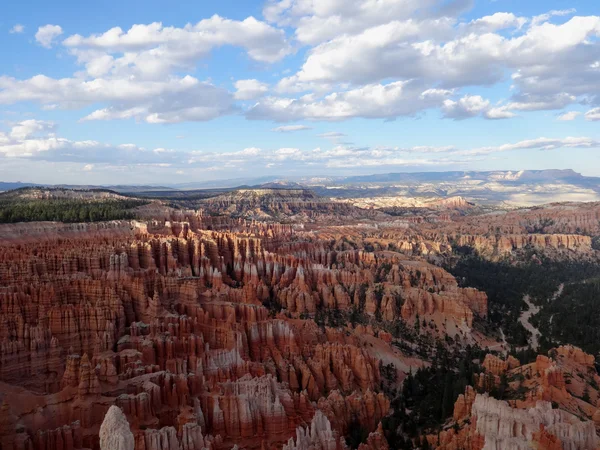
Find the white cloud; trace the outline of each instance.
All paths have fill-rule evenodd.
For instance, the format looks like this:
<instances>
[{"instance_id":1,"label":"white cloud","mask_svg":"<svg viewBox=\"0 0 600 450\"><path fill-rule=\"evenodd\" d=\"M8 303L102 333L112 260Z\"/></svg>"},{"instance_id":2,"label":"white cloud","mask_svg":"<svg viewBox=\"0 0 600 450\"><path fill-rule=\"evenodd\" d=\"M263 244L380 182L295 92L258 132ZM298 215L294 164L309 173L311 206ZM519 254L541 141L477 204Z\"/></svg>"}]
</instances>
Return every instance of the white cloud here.
<instances>
[{"instance_id":1,"label":"white cloud","mask_svg":"<svg viewBox=\"0 0 600 450\"><path fill-rule=\"evenodd\" d=\"M207 56L211 50L226 45L237 46L245 49L249 57L257 61L271 63L278 61L291 52L291 47L287 42L284 32L254 18L250 17L242 21L230 20L216 15L192 25L188 24L182 28L174 27L166 27L161 23L142 24L134 25L126 32L117 26L99 35L92 35L85 37L77 34L70 36L63 42L86 68L89 75L96 77L108 75L135 75L139 77L152 78L164 77L176 69L191 69L198 60Z\"/></svg>"},{"instance_id":2,"label":"white cloud","mask_svg":"<svg viewBox=\"0 0 600 450\"><path fill-rule=\"evenodd\" d=\"M564 16L571 15L577 11L573 8L569 9L561 10L553 10L547 13L536 16L532 18L532 25L536 26L549 20L555 16Z\"/></svg>"},{"instance_id":3,"label":"white cloud","mask_svg":"<svg viewBox=\"0 0 600 450\"><path fill-rule=\"evenodd\" d=\"M205 121L233 112L233 99L228 91L190 76L180 78L172 77L165 81L138 81L134 79L96 79L88 81L76 78L53 79L42 75L38 75L26 80L20 80L0 76L0 104L8 104L24 101L38 102L44 105L58 105L62 108L80 108L99 103L110 105L94 111L82 120L134 119L151 123L171 123L187 121Z\"/></svg>"},{"instance_id":4,"label":"white cloud","mask_svg":"<svg viewBox=\"0 0 600 450\"><path fill-rule=\"evenodd\" d=\"M61 137L56 134L57 126L51 122L30 119L12 124L8 132L0 132L0 157L11 158L20 158L60 162L77 162L86 165L93 165L93 162L112 163L124 162L131 163L160 162L157 157L132 144L114 145L91 140L76 141Z\"/></svg>"},{"instance_id":5,"label":"white cloud","mask_svg":"<svg viewBox=\"0 0 600 450\"><path fill-rule=\"evenodd\" d=\"M38 102L45 109L79 109L91 106L97 107L81 119L85 121L132 119L149 123L173 123L189 121L205 121L236 112L235 100L249 100L268 92L268 85L254 80L241 80L236 83L237 90L235 94L208 81L202 81L193 76L179 74L179 70L194 70L195 63L214 49L227 44L244 48L252 59L262 62L275 62L291 51L284 32L252 17L239 21L214 16L183 27L165 27L159 23L132 26L127 32L116 27L102 34L89 36L71 35L62 42L85 68L85 72L77 72L71 77L56 79L41 74L22 80L0 75L0 105L27 101ZM50 48L63 30L59 25L46 25L39 28L36 39L44 47Z\"/></svg>"},{"instance_id":6,"label":"white cloud","mask_svg":"<svg viewBox=\"0 0 600 450\"><path fill-rule=\"evenodd\" d=\"M532 150L548 150L566 148L576 148L585 149L600 148L600 142L589 137L538 138L492 147L481 147L470 149L462 149L452 146L374 147L356 147L345 144L335 144L328 148L305 149L297 147L264 148L248 147L238 151L200 151L184 152L161 148L147 150L134 144L115 145L92 140L73 140L58 136L55 125L46 121L28 120L13 124L9 130L0 133L0 156L6 165L16 160L27 160L34 166L40 161L46 161L48 166L66 167L74 173L84 172L92 178L106 176L108 172L140 176L148 171L159 176L174 176L183 172L190 174L197 170L223 175L235 171L258 173L266 168L276 168L283 172L297 171L301 173L317 168L344 169L363 167L464 167L478 158L500 152ZM340 132L323 133L323 137L343 137Z\"/></svg>"},{"instance_id":7,"label":"white cloud","mask_svg":"<svg viewBox=\"0 0 600 450\"><path fill-rule=\"evenodd\" d=\"M521 141L513 144L506 144L496 147L483 147L478 149L457 151L455 153L459 155L484 155L493 153L520 150L534 149L539 150L552 150L562 148L596 148L600 147L600 141L586 137L547 138L541 137L534 139Z\"/></svg>"},{"instance_id":8,"label":"white cloud","mask_svg":"<svg viewBox=\"0 0 600 450\"><path fill-rule=\"evenodd\" d=\"M285 126L280 126L272 129L271 131L278 132L286 133L298 131L309 130L312 128L304 125L283 125Z\"/></svg>"},{"instance_id":9,"label":"white cloud","mask_svg":"<svg viewBox=\"0 0 600 450\"><path fill-rule=\"evenodd\" d=\"M500 107L496 108L491 108L483 114L487 119L494 120L508 119L512 118L516 116L516 114L512 112L507 110L506 107Z\"/></svg>"},{"instance_id":10,"label":"white cloud","mask_svg":"<svg viewBox=\"0 0 600 450\"><path fill-rule=\"evenodd\" d=\"M325 83L347 82L359 84L372 82L388 78L418 78L428 82L454 86L489 84L500 81L504 76L504 69L514 68L521 71L515 81L518 86L535 71L540 76L556 76L557 65L573 57L572 52L579 51L588 46L587 39L597 34L600 27L600 17L576 17L561 25L546 23L528 29L524 34L511 38L488 32L482 34L474 33L439 42L434 39L424 40L419 34L428 28L414 23L408 27L404 23L394 22L367 29L356 35L343 35L313 48L301 69L296 74L281 81L280 89L288 89L299 84L320 82ZM588 54L587 59L593 63L595 54ZM561 73L569 68L562 67Z\"/></svg>"},{"instance_id":11,"label":"white cloud","mask_svg":"<svg viewBox=\"0 0 600 450\"><path fill-rule=\"evenodd\" d=\"M446 91L423 91L421 84L411 81L389 83L385 85L379 84L366 85L359 88L341 92L334 92L322 98L317 98L313 95L309 95L298 98L289 98L267 97L261 100L247 112L247 117L251 119L266 119L280 121L288 121L304 119L317 120L342 120L355 117L376 118L387 118L413 115L423 110L441 105L444 99L450 94Z\"/></svg>"},{"instance_id":12,"label":"white cloud","mask_svg":"<svg viewBox=\"0 0 600 450\"><path fill-rule=\"evenodd\" d=\"M575 104L600 106L600 16L570 16L575 10L558 10L530 18L503 11L466 21L460 15L473 6L474 0L268 0L263 10L265 22L252 17L236 21L216 15L181 27L153 23L132 25L128 30L116 27L98 34L72 35L61 41L82 70L60 80L41 75L22 80L0 75L0 104L38 102L44 110L92 108L82 120L133 120L156 124L209 120L241 111L248 118L284 122L304 120L344 120L357 117L390 119L414 115L437 108L444 117L457 120L466 118L507 119L528 111L563 110ZM256 79L236 80L234 92L193 76L200 61L222 46L238 47L263 68L295 52L298 46L308 46L303 64L273 86ZM507 81L512 81L510 95L493 105L476 90ZM50 49L63 31L59 24L39 27L35 41ZM295 36L294 47L287 39L290 30ZM277 72L287 74L292 66L288 65ZM241 102L257 100L251 107Z\"/></svg>"},{"instance_id":13,"label":"white cloud","mask_svg":"<svg viewBox=\"0 0 600 450\"><path fill-rule=\"evenodd\" d=\"M558 116L557 120L562 121L572 121L576 119L577 117L581 115L581 112L575 111L570 111L565 113Z\"/></svg>"},{"instance_id":14,"label":"white cloud","mask_svg":"<svg viewBox=\"0 0 600 450\"><path fill-rule=\"evenodd\" d=\"M360 29L353 33L338 34L310 49L303 65L296 73L280 80L276 88L280 92L335 92L336 85L358 87L388 80L420 82L423 88L456 90L466 86L492 85L505 79L507 73L513 74L512 98L505 100L504 104L487 110L483 113L484 117L492 119L515 117L515 111L527 111L561 109L588 100L599 103L600 75L600 16L574 17L559 25L538 19L527 24L527 19L510 13L497 13L465 24L450 25L450 36L441 37L437 34L448 35L448 29L425 23L428 19L401 21L391 18L384 23ZM553 11L548 18L570 14L572 11ZM513 27L513 33L508 37L496 32ZM289 3L300 9L298 0Z\"/></svg>"},{"instance_id":15,"label":"white cloud","mask_svg":"<svg viewBox=\"0 0 600 450\"><path fill-rule=\"evenodd\" d=\"M252 147L248 147L250 148L246 148L240 152L238 154L242 156L256 156L262 153L262 151L260 148Z\"/></svg>"},{"instance_id":16,"label":"white cloud","mask_svg":"<svg viewBox=\"0 0 600 450\"><path fill-rule=\"evenodd\" d=\"M560 109L576 101L576 97L565 93L559 93L557 94L544 96L532 95L526 95L516 96L514 101L504 106L504 109L508 110L529 111L533 111L555 109Z\"/></svg>"},{"instance_id":17,"label":"white cloud","mask_svg":"<svg viewBox=\"0 0 600 450\"><path fill-rule=\"evenodd\" d=\"M156 148L152 151L156 154L162 154L175 153L175 150L171 149L160 148Z\"/></svg>"},{"instance_id":18,"label":"white cloud","mask_svg":"<svg viewBox=\"0 0 600 450\"><path fill-rule=\"evenodd\" d=\"M451 23L458 14L472 6L472 0L356 0L352 1L342 0L325 0L321 1L307 0L269 0L265 6L263 13L268 21L284 26L291 26L295 28L296 37L301 43L314 45L335 38L336 36L356 34L367 28L385 24L391 21L408 21L416 17L433 20L438 19L444 22Z\"/></svg>"},{"instance_id":19,"label":"white cloud","mask_svg":"<svg viewBox=\"0 0 600 450\"><path fill-rule=\"evenodd\" d=\"M502 12L498 12L491 15L474 20L469 24L468 28L470 32L490 32L502 30L509 28L521 29L528 21L525 17L518 17L511 13Z\"/></svg>"},{"instance_id":20,"label":"white cloud","mask_svg":"<svg viewBox=\"0 0 600 450\"><path fill-rule=\"evenodd\" d=\"M318 135L319 137L327 139L331 139L336 140L341 138L346 137L346 134L339 132L326 132Z\"/></svg>"},{"instance_id":21,"label":"white cloud","mask_svg":"<svg viewBox=\"0 0 600 450\"><path fill-rule=\"evenodd\" d=\"M585 119L589 121L600 121L600 108L595 108L590 110L585 113Z\"/></svg>"},{"instance_id":22,"label":"white cloud","mask_svg":"<svg viewBox=\"0 0 600 450\"><path fill-rule=\"evenodd\" d=\"M490 102L477 95L473 96L468 95L456 101L454 101L449 99L445 100L442 107L442 111L445 117L459 120L477 116L489 109Z\"/></svg>"},{"instance_id":23,"label":"white cloud","mask_svg":"<svg viewBox=\"0 0 600 450\"><path fill-rule=\"evenodd\" d=\"M55 124L51 122L35 120L34 118L17 123L13 125L9 134L10 138L20 140L26 139L38 134L49 134L54 132L56 128Z\"/></svg>"},{"instance_id":24,"label":"white cloud","mask_svg":"<svg viewBox=\"0 0 600 450\"><path fill-rule=\"evenodd\" d=\"M15 24L9 31L10 34L19 34L24 32L25 28L25 26L21 24Z\"/></svg>"},{"instance_id":25,"label":"white cloud","mask_svg":"<svg viewBox=\"0 0 600 450\"><path fill-rule=\"evenodd\" d=\"M62 28L58 25L53 25L50 24L39 27L35 35L36 41L41 45L46 48L51 48L55 39L63 33Z\"/></svg>"},{"instance_id":26,"label":"white cloud","mask_svg":"<svg viewBox=\"0 0 600 450\"><path fill-rule=\"evenodd\" d=\"M268 84L259 81L255 79L248 79L244 80L239 80L235 82L236 91L233 97L238 100L250 100L255 99L262 96L267 93L269 88Z\"/></svg>"}]
</instances>

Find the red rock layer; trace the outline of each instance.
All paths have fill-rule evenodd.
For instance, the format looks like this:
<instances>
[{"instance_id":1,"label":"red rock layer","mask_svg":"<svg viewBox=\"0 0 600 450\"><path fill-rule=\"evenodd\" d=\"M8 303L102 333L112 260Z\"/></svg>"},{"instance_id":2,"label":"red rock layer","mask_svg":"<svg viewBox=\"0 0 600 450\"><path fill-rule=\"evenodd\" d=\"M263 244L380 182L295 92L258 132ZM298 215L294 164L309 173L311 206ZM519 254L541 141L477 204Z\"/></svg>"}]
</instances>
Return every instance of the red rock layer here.
<instances>
[{"instance_id":1,"label":"red rock layer","mask_svg":"<svg viewBox=\"0 0 600 450\"><path fill-rule=\"evenodd\" d=\"M350 309L360 300L359 287L373 280L380 265L389 259L358 251L336 252L329 243L297 240L286 226L213 218L197 215L180 222L160 220L125 228L122 223L101 233L85 228L56 226L54 236L46 225L15 236L12 228L0 232L12 236L0 245L0 400L4 401L0 414L2 448L27 449L99 449L99 429L110 406L116 404L125 415L135 439L135 449L153 450L211 448L215 450L228 449L237 444L246 448L280 448L321 410L341 437L355 417L373 434L364 448L383 448L383 438L376 428L389 409L389 401L380 391L379 361L344 332L317 328L313 321L288 320L284 314L277 317L263 305L278 304L294 316L331 308ZM417 277L414 269L390 259L394 269L384 277L385 305L376 299L375 312L393 320L400 315L394 299L394 279L413 289L440 288L455 281L445 272L428 268Z\"/></svg>"}]
</instances>

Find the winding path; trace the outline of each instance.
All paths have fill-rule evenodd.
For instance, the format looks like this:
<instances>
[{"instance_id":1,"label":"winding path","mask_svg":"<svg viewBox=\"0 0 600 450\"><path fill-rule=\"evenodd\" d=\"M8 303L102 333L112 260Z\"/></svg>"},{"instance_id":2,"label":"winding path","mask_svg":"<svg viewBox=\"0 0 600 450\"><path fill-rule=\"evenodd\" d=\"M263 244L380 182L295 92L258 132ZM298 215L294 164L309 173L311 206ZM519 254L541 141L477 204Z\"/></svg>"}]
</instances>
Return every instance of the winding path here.
<instances>
[{"instance_id":1,"label":"winding path","mask_svg":"<svg viewBox=\"0 0 600 450\"><path fill-rule=\"evenodd\" d=\"M522 312L519 318L519 322L531 333L529 340L530 345L533 350L537 351L539 344L539 336L541 336L540 331L529 322L530 318L539 312L540 308L534 305L531 301L529 295L525 295L522 300L527 304L528 308L527 310Z\"/></svg>"},{"instance_id":2,"label":"winding path","mask_svg":"<svg viewBox=\"0 0 600 450\"><path fill-rule=\"evenodd\" d=\"M533 350L537 351L539 344L539 338L541 335L540 331L530 323L530 319L540 311L540 308L532 303L529 295L525 295L522 300L527 304L528 308L527 310L522 312L519 318L519 322L531 333L531 337L529 339L529 344ZM560 284L556 292L552 296L549 300L554 301L563 294L564 284Z\"/></svg>"}]
</instances>

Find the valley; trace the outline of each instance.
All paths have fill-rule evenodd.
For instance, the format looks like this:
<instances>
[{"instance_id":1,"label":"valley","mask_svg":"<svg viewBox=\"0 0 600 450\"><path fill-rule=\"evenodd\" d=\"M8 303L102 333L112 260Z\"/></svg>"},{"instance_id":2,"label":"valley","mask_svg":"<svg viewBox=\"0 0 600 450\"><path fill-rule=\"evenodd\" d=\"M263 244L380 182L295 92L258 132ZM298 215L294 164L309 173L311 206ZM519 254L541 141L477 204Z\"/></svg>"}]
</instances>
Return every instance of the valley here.
<instances>
[{"instance_id":1,"label":"valley","mask_svg":"<svg viewBox=\"0 0 600 450\"><path fill-rule=\"evenodd\" d=\"M0 223L0 444L10 450L106 450L115 432L134 443L135 450L250 449L356 449L417 448L464 449L501 448L559 443L566 448L594 448L598 443L600 379L594 363L597 346L556 332L557 323L571 319L559 311L564 301L579 302L581 290L595 289L600 265L592 240L599 234L600 204L557 204L491 213L475 203L455 200L405 204L401 215L370 206L332 200L305 189L244 189L185 200L141 197L105 192L36 189L10 192L9 201L31 212L31 223ZM77 209L117 201L130 216L116 220L36 221L34 205L41 196ZM519 424L523 432L513 433L506 420Z\"/></svg>"}]
</instances>

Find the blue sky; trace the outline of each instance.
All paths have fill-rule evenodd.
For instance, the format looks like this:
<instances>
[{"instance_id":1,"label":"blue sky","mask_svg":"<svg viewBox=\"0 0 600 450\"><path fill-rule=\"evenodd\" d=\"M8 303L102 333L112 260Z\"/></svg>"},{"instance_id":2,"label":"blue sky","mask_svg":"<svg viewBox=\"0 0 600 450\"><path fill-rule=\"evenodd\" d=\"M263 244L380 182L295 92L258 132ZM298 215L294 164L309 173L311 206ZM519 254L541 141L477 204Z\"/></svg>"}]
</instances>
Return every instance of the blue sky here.
<instances>
[{"instance_id":1,"label":"blue sky","mask_svg":"<svg viewBox=\"0 0 600 450\"><path fill-rule=\"evenodd\" d=\"M54 1L51 8L42 1L11 2L3 7L0 23L0 180L54 183L173 183L267 175L278 176L360 174L395 171L502 170L569 168L600 177L600 20L594 0L519 1L515 0L346 0L174 1L166 8L164 2L131 0L104 2Z\"/></svg>"}]
</instances>

